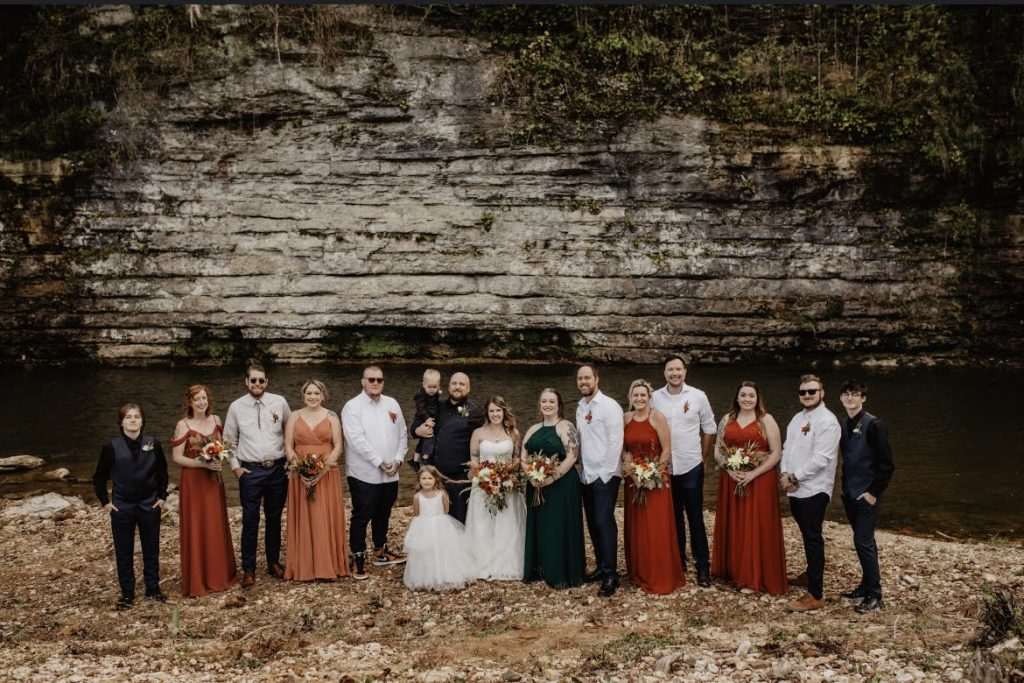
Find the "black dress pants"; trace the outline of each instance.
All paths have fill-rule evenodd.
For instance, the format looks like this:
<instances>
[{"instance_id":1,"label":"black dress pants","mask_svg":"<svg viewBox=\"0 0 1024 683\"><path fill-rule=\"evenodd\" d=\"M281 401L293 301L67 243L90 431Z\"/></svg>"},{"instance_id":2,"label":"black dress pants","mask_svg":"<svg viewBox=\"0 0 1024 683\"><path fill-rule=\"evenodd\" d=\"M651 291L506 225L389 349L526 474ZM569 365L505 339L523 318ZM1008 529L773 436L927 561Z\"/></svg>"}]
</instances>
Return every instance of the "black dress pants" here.
<instances>
[{"instance_id":1,"label":"black dress pants","mask_svg":"<svg viewBox=\"0 0 1024 683\"><path fill-rule=\"evenodd\" d=\"M807 565L808 591L814 598L821 599L823 594L823 579L825 563L825 551L822 531L823 523L830 498L827 493L821 493L805 498L789 497L791 512L801 531Z\"/></svg>"},{"instance_id":2,"label":"black dress pants","mask_svg":"<svg viewBox=\"0 0 1024 683\"><path fill-rule=\"evenodd\" d=\"M353 554L366 552L366 529L370 524L372 541L375 549L383 548L387 542L390 515L398 494L398 482L368 483L350 476L347 480L352 501L352 514L349 533L350 550Z\"/></svg>"},{"instance_id":3,"label":"black dress pants","mask_svg":"<svg viewBox=\"0 0 1024 683\"><path fill-rule=\"evenodd\" d=\"M122 595L130 598L134 598L136 580L134 561L135 530L138 529L143 558L144 584L147 595L159 592L159 557L160 509L154 508L144 509L141 504L113 501L114 506L119 509L110 513L113 541L119 585Z\"/></svg>"},{"instance_id":4,"label":"black dress pants","mask_svg":"<svg viewBox=\"0 0 1024 683\"><path fill-rule=\"evenodd\" d=\"M862 570L861 588L867 598L881 598L880 573L875 533L881 502L879 497L873 506L863 499L857 500L843 495L842 499L847 517L852 527L854 544Z\"/></svg>"}]
</instances>

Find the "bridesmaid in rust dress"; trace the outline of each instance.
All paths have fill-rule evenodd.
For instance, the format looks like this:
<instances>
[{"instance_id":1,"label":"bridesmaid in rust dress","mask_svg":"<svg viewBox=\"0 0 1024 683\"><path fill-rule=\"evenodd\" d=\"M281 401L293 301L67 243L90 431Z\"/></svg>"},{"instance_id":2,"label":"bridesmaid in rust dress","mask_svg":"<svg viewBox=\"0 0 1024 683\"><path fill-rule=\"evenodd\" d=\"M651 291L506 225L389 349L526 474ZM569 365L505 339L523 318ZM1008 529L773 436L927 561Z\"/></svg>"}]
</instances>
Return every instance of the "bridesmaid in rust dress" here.
<instances>
[{"instance_id":1,"label":"bridesmaid in rust dress","mask_svg":"<svg viewBox=\"0 0 1024 683\"><path fill-rule=\"evenodd\" d=\"M685 574L677 547L677 540L671 488L667 484L667 476L659 473L665 483L663 488L644 490L644 502L637 500L637 489L632 479L633 464L648 460L656 462L661 472L667 472L671 454L670 431L665 415L650 407L652 387L646 380L638 379L631 384L629 393L632 410L624 415L623 471L626 484L624 495L624 545L628 575L631 582L649 593L668 594L685 585Z\"/></svg>"},{"instance_id":2,"label":"bridesmaid in rust dress","mask_svg":"<svg viewBox=\"0 0 1024 683\"><path fill-rule=\"evenodd\" d=\"M307 455L317 454L322 456L327 467L314 481L307 481L295 471L291 473L288 486L287 511L287 556L284 578L291 580L332 580L349 574L342 487L338 464L343 449L342 428L338 415L322 406L328 395L325 385L315 378L303 384L302 393L304 407L290 414L285 427L285 451L291 466ZM308 495L311 486L315 496Z\"/></svg>"},{"instance_id":3,"label":"bridesmaid in rust dress","mask_svg":"<svg viewBox=\"0 0 1024 683\"><path fill-rule=\"evenodd\" d=\"M186 391L184 403L185 415L176 425L172 445L172 460L181 466L179 516L179 530L182 591L185 596L196 597L213 592L224 591L237 581L237 571L227 513L225 490L221 475L221 462L206 463L197 459L203 446L212 441L221 439L222 426L219 417L210 414L212 407L212 395L205 385L193 385Z\"/></svg>"},{"instance_id":4,"label":"bridesmaid in rust dress","mask_svg":"<svg viewBox=\"0 0 1024 683\"><path fill-rule=\"evenodd\" d=\"M730 581L736 586L779 595L787 591L785 554L778 498L778 478L776 467L781 458L781 439L779 427L773 417L766 412L757 383L745 380L738 386L732 408L719 425L714 457L723 466L726 458L725 447L751 449L767 454L764 460L751 470L739 472L721 469L713 547L712 574Z\"/></svg>"}]
</instances>

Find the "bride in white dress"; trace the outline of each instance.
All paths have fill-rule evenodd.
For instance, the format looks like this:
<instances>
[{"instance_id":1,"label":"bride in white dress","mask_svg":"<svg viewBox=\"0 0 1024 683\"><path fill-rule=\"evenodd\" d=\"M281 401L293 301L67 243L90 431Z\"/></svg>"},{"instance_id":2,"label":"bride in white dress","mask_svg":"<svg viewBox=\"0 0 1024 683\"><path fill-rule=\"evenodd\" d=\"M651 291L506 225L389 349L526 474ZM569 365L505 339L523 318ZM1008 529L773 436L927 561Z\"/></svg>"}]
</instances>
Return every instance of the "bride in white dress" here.
<instances>
[{"instance_id":1,"label":"bride in white dress","mask_svg":"<svg viewBox=\"0 0 1024 683\"><path fill-rule=\"evenodd\" d=\"M522 580L524 568L526 510L524 496L520 493L506 493L506 507L493 514L486 507L483 493L473 486L470 494L465 528L466 536L478 578L490 580ZM472 433L470 447L472 463L513 461L518 450L519 433L516 428L514 418L503 398L493 395L486 404L487 422Z\"/></svg>"}]
</instances>

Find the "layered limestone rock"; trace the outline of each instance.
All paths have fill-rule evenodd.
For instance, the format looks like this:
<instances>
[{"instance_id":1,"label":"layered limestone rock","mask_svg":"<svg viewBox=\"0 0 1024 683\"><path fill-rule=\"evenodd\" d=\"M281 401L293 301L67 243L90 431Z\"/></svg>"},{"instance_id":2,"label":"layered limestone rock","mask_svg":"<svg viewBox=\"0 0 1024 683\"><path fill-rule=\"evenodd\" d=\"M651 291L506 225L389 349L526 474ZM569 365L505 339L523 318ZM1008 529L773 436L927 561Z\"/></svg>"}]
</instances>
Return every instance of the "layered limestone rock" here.
<instances>
[{"instance_id":1,"label":"layered limestone rock","mask_svg":"<svg viewBox=\"0 0 1024 683\"><path fill-rule=\"evenodd\" d=\"M826 357L948 361L1016 358L1022 347L1020 267L1024 234L1020 216L1007 211L964 216L936 206L915 205L915 181L902 161L860 148L779 142L778 131L737 129L695 117L664 117L601 139L554 148L506 141L507 113L487 100L502 55L479 42L393 21L387 26L368 25L374 48L345 54L332 69L300 63L304 46L285 43L285 60L240 60L214 78L183 85L132 122L153 140L145 158L79 185L56 230L32 221L3 226L3 347L6 360L43 361L79 355L117 363L240 359L253 354L294 362L373 357L598 357L646 362L678 349L706 362L789 356L795 352ZM208 21L227 21L226 9Z\"/></svg>"}]
</instances>

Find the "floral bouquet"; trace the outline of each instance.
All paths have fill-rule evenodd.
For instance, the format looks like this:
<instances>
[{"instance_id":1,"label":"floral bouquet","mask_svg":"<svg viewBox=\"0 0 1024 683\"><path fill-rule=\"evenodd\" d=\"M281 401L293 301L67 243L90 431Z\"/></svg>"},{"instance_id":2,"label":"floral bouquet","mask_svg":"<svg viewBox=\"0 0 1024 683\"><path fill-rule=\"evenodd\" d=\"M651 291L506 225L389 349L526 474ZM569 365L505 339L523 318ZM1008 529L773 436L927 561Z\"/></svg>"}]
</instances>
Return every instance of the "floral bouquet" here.
<instances>
[{"instance_id":1,"label":"floral bouquet","mask_svg":"<svg viewBox=\"0 0 1024 683\"><path fill-rule=\"evenodd\" d=\"M233 456L232 444L228 441L214 439L210 440L205 440L199 447L199 452L195 459L207 464L215 462L223 462L228 460ZM216 481L222 481L222 479L220 471L210 471L211 478Z\"/></svg>"},{"instance_id":2,"label":"floral bouquet","mask_svg":"<svg viewBox=\"0 0 1024 683\"><path fill-rule=\"evenodd\" d=\"M540 483L544 481L548 476L552 476L558 464L559 458L552 456L545 456L539 452L535 454L530 454L526 459L524 465L524 472L526 480L531 483L535 482ZM538 487L534 489L533 506L538 506L544 504L543 487Z\"/></svg>"},{"instance_id":3,"label":"floral bouquet","mask_svg":"<svg viewBox=\"0 0 1024 683\"><path fill-rule=\"evenodd\" d=\"M301 477L306 487L307 498L311 500L316 500L315 488L320 476L326 468L326 464L322 456L317 454L310 454L301 457L295 464L289 465L289 470Z\"/></svg>"},{"instance_id":4,"label":"floral bouquet","mask_svg":"<svg viewBox=\"0 0 1024 683\"><path fill-rule=\"evenodd\" d=\"M765 452L759 450L753 442L748 442L744 447L725 447L725 461L723 465L725 470L740 472L753 470L769 455ZM737 483L735 490L735 494L740 497L745 497L747 493L746 485Z\"/></svg>"},{"instance_id":5,"label":"floral bouquet","mask_svg":"<svg viewBox=\"0 0 1024 683\"><path fill-rule=\"evenodd\" d=\"M471 467L470 476L472 486L483 492L485 506L492 516L496 515L498 511L503 510L507 507L506 494L512 492L523 492L525 488L524 474L510 461L504 462L484 462Z\"/></svg>"},{"instance_id":6,"label":"floral bouquet","mask_svg":"<svg viewBox=\"0 0 1024 683\"><path fill-rule=\"evenodd\" d=\"M667 466L660 463L658 459L650 458L641 458L632 462L629 471L629 476L635 489L633 500L634 505L646 505L648 491L660 489L666 487Z\"/></svg>"}]
</instances>

